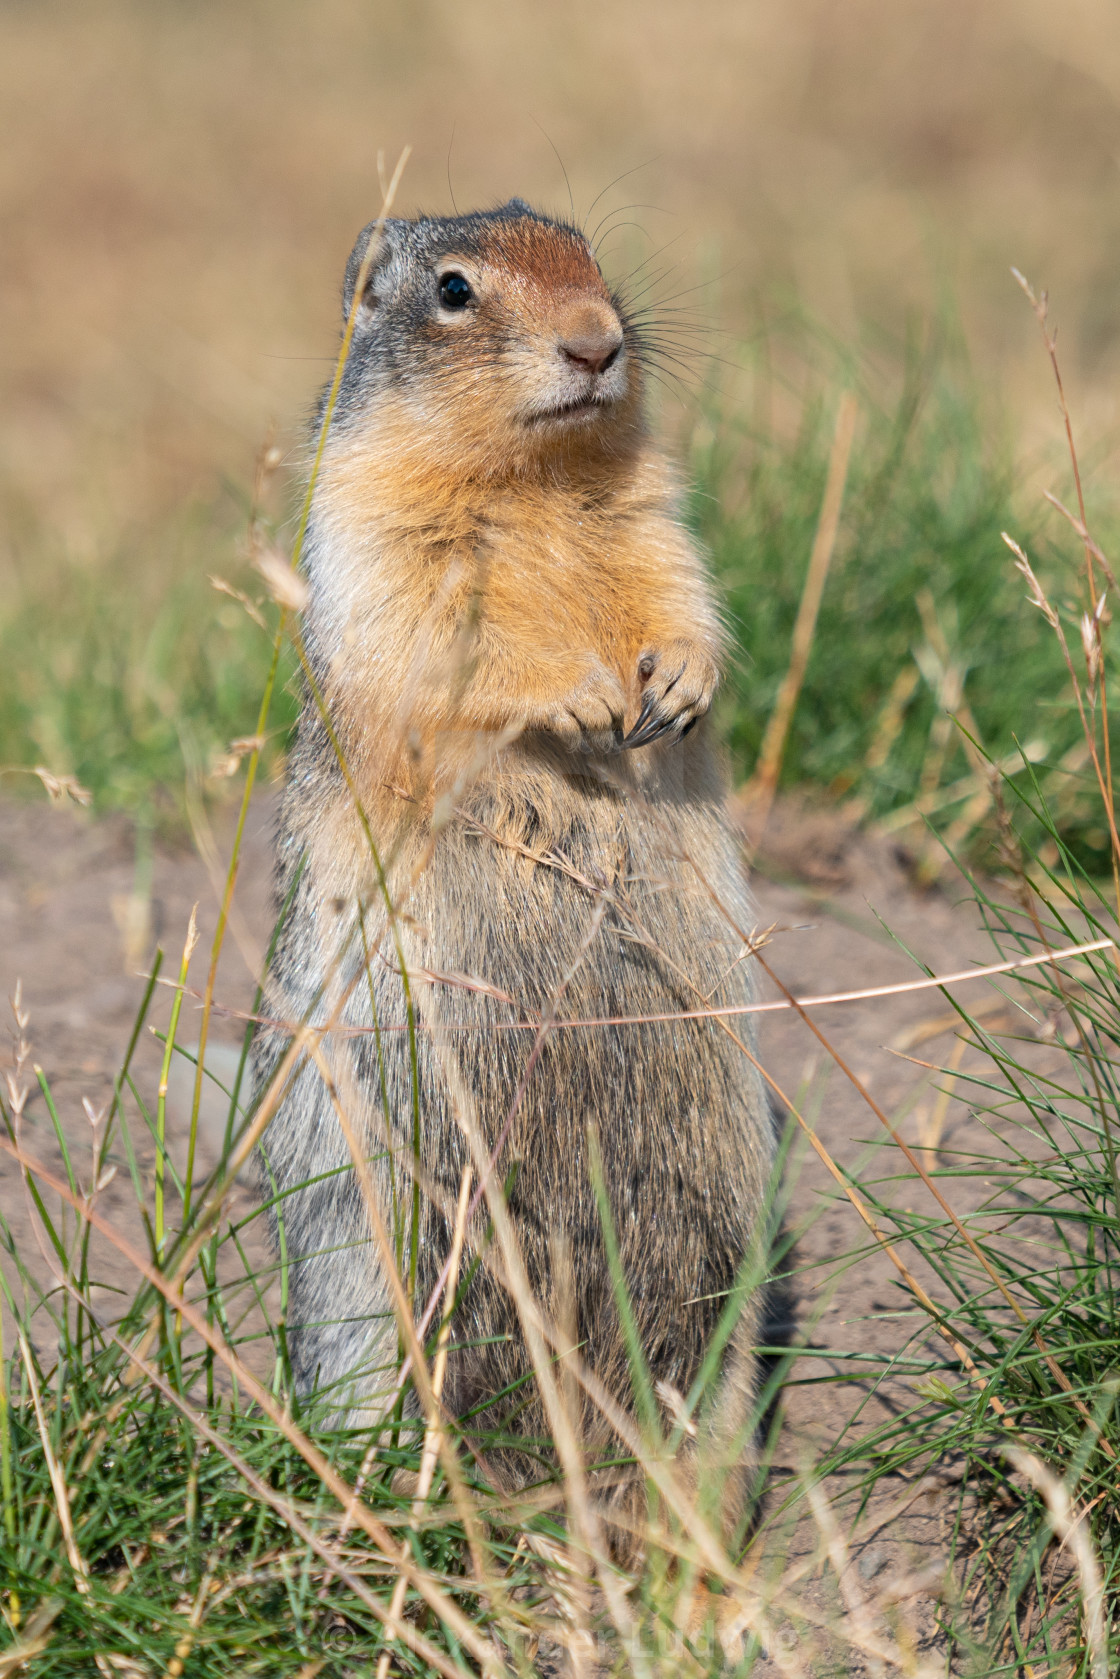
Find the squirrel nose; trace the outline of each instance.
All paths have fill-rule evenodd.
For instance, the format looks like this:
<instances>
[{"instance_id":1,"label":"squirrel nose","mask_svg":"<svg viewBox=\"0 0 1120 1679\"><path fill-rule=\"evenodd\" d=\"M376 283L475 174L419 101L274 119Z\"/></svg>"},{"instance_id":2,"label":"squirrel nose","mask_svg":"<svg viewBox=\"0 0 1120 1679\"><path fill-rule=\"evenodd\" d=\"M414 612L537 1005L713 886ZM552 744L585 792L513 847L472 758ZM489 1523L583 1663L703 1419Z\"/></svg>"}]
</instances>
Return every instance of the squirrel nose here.
<instances>
[{"instance_id":1,"label":"squirrel nose","mask_svg":"<svg viewBox=\"0 0 1120 1679\"><path fill-rule=\"evenodd\" d=\"M612 365L620 353L623 343L623 335L618 326L612 323L610 327L597 327L593 330L568 335L560 341L559 347L562 357L573 366L592 374L602 373Z\"/></svg>"}]
</instances>

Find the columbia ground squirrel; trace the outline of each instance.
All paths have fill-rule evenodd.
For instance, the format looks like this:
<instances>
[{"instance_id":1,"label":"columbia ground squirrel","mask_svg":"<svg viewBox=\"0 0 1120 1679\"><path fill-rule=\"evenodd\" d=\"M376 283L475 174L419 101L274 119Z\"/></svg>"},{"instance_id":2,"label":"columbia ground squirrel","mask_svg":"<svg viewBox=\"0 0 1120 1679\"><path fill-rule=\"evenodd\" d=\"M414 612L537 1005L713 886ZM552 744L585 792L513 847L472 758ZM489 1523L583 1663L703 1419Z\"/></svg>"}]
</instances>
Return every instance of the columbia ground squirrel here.
<instances>
[{"instance_id":1,"label":"columbia ground squirrel","mask_svg":"<svg viewBox=\"0 0 1120 1679\"><path fill-rule=\"evenodd\" d=\"M671 1018L753 998L752 966L742 936L754 920L707 719L725 640L705 571L680 516L678 485L644 425L642 334L607 287L584 233L514 202L487 214L386 221L370 266L313 497L307 545L306 655L311 673L280 821L277 902L287 904L270 977L272 1010L286 1020L340 1023L288 1085L263 1143L289 1268L288 1334L297 1384L355 1423L381 1416L396 1368L399 1328L337 1108L352 1116L419 1315L446 1263L463 1167L471 1160L463 1101L496 1161L530 1282L547 1316L570 1327L586 1364L629 1411L634 1393L590 1163L593 1132L638 1332L656 1391L672 1406L694 1383L734 1283L757 1258L775 1146L748 1019ZM483 1256L455 1316L444 1402L480 1433L508 1430L499 1473L521 1483L543 1473L532 1444L549 1434L517 1309L487 1248L485 1205L467 1228L467 1258ZM691 1452L736 1455L716 1479L743 1503L762 1291L742 1305ZM615 1474L602 1499L623 1526L638 1511L638 1479ZM265 1027L254 1046L260 1088L288 1039ZM590 1405L579 1420L587 1454L613 1449L611 1433ZM348 263L343 302L348 318L372 232L364 231ZM570 1027L559 1022L637 1017L653 1021Z\"/></svg>"}]
</instances>

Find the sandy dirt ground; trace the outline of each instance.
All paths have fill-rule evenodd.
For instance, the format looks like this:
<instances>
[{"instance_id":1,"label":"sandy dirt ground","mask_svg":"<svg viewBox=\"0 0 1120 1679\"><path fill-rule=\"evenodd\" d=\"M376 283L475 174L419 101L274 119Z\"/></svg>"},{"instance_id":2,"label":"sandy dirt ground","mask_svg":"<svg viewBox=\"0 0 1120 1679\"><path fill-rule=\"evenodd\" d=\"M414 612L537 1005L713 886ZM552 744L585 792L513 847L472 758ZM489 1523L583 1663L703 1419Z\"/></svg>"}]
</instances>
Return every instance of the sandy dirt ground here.
<instances>
[{"instance_id":1,"label":"sandy dirt ground","mask_svg":"<svg viewBox=\"0 0 1120 1679\"><path fill-rule=\"evenodd\" d=\"M88 1181L91 1133L81 1098L99 1109L110 1093L145 985L123 948L136 865L127 825L68 808L0 803L0 991L9 998L20 984L32 1057L48 1078L80 1181ZM918 976L912 955L938 973L994 958L961 882L918 894L891 845L860 836L833 817L779 806L755 885L761 926L775 926L766 959L796 995L816 994L911 980ZM858 1219L815 1156L800 1147L789 1213L794 1225L812 1221L797 1243L799 1332L822 1351L800 1361L784 1399L786 1423L778 1453L779 1473L793 1468L838 1434L870 1389L870 1380L840 1356L846 1351L889 1353L901 1347L915 1321L892 1265L876 1250L839 1270L832 1261L866 1243ZM911 1142L929 1142L938 1123L947 1149L971 1123L962 1100L939 1101L929 1075L896 1053L911 1046L923 1059L944 1061L954 1045L943 996L929 991L816 1010L813 1018ZM761 1017L762 1059L781 1089L815 1119L822 1141L840 1164L901 1174L890 1190L908 1207L928 1194L892 1146L868 1167L869 1152L884 1133L866 1104L800 1018L780 1011ZM269 932L271 795L250 813L237 897L238 911L219 974L217 994L229 1007L252 1007L253 977ZM176 971L192 906L197 903L201 940L190 975L201 986L216 915L218 878L194 850L156 846L151 880L150 933L165 947L165 974ZM945 1499L933 1482L912 1504L905 1521L868 1537L861 1566L870 1577L903 1545L927 1562L944 1540ZM42 1280L47 1266L24 1188L9 1158L0 1157L0 1207L32 1275ZM144 1243L127 1166L117 1150L118 1171L99 1203L121 1232ZM31 1071L24 1132L28 1148L58 1166L44 1098ZM158 1081L161 1045L146 1031L135 1057L137 1086L151 1097ZM172 1153L184 1152L188 1080L181 1075L168 1101ZM215 1161L223 1119L211 1103L200 1143L200 1165L206 1170ZM216 1064L225 1073L240 1032L234 1020L215 1020ZM906 1399L905 1384L887 1384L864 1411L865 1422ZM102 1282L128 1289L129 1269L102 1243ZM197 1005L187 1000L180 1037L197 1041ZM13 1043L0 1038L0 1071L12 1067ZM995 996L980 983L968 987L973 1007ZM137 1153L149 1179L154 1155L140 1138ZM251 1211L251 1192L238 1187L235 1212ZM166 1021L171 993L163 991L153 1018ZM964 1212L969 1199L953 1186L954 1203ZM265 1255L248 1230L250 1255Z\"/></svg>"}]
</instances>

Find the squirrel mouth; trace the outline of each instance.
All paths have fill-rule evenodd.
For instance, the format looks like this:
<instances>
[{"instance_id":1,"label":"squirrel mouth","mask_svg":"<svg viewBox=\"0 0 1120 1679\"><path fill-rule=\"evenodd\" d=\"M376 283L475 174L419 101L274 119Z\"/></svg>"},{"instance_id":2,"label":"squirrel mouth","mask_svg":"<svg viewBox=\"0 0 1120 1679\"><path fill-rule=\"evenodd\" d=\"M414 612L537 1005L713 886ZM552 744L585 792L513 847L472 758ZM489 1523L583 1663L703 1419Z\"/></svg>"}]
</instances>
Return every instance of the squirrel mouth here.
<instances>
[{"instance_id":1,"label":"squirrel mouth","mask_svg":"<svg viewBox=\"0 0 1120 1679\"><path fill-rule=\"evenodd\" d=\"M528 424L535 425L550 422L562 422L590 417L607 405L603 398L591 395L558 404L551 408L536 411L528 417Z\"/></svg>"}]
</instances>

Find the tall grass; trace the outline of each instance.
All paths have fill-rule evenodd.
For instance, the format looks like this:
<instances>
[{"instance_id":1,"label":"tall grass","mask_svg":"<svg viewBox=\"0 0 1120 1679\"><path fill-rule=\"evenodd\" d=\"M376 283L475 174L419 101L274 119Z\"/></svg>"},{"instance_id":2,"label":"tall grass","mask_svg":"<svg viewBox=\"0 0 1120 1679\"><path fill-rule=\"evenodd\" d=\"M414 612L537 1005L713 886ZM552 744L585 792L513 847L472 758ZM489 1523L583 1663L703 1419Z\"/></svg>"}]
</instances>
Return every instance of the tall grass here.
<instances>
[{"instance_id":1,"label":"tall grass","mask_svg":"<svg viewBox=\"0 0 1120 1679\"><path fill-rule=\"evenodd\" d=\"M140 821L182 824L185 770L220 790L231 741L249 733L270 656L269 636L236 599L214 587L212 576L253 597L265 593L244 552L245 500L224 494L214 505L191 507L156 528L136 532L127 545L95 566L76 562L52 548L41 529L28 531L21 543L16 585L0 615L0 767L41 762L76 777L94 795L95 809L121 809ZM294 718L295 700L281 684L268 754L272 762ZM5 793L20 783L4 782Z\"/></svg>"},{"instance_id":2,"label":"tall grass","mask_svg":"<svg viewBox=\"0 0 1120 1679\"><path fill-rule=\"evenodd\" d=\"M819 623L782 765L785 786L815 787L922 850L927 822L949 832L954 845L990 848L996 827L981 760L986 755L1023 777L1022 749L1037 769L1064 840L1093 872L1109 869L1109 845L1060 648L1039 616L1021 611L1022 589L1004 558L1001 531L1019 529L1041 572L1064 595L1068 568L1060 546L1066 526L1022 484L999 414L984 401L951 318L897 354L838 352L805 327L769 337L746 352L752 375L732 407L715 403L695 438L693 516L726 591L737 647L723 714L736 771L750 774L783 677L824 486L838 382L855 391L861 410L835 555L822 598ZM1105 543L1115 527L1107 500L1100 511Z\"/></svg>"}]
</instances>

